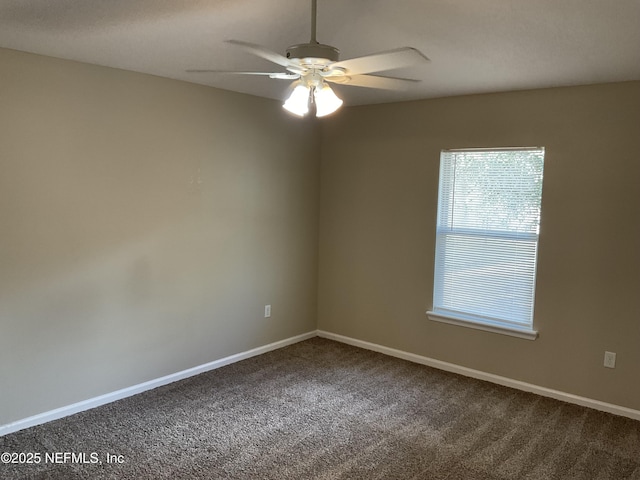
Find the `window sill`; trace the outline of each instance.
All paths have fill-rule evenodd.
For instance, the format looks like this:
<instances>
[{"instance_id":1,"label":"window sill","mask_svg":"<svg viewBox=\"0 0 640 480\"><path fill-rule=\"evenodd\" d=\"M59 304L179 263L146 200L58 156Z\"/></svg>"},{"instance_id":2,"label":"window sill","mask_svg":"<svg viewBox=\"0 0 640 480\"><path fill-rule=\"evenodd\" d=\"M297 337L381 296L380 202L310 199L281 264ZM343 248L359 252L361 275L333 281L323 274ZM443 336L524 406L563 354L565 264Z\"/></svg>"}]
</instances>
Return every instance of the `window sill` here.
<instances>
[{"instance_id":1,"label":"window sill","mask_svg":"<svg viewBox=\"0 0 640 480\"><path fill-rule=\"evenodd\" d=\"M427 316L430 320L453 325L476 329L531 340L535 340L538 336L538 332L535 330L525 328L521 328L496 324L488 324L458 317L443 315L443 314L427 311Z\"/></svg>"}]
</instances>

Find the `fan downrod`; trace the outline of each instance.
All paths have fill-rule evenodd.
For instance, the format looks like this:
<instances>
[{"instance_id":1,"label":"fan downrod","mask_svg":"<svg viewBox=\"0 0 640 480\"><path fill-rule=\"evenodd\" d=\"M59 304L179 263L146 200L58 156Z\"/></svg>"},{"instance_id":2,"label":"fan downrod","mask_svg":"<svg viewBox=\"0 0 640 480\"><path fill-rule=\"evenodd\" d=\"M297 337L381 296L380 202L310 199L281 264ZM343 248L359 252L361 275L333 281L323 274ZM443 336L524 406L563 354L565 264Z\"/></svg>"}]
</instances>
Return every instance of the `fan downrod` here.
<instances>
[{"instance_id":1,"label":"fan downrod","mask_svg":"<svg viewBox=\"0 0 640 480\"><path fill-rule=\"evenodd\" d=\"M316 38L317 12L317 0L311 0L311 37L309 43L299 44L288 47L286 51L286 57L290 59L298 59L304 65L319 65L326 64L330 62L337 62L339 59L339 50L332 46L319 43Z\"/></svg>"}]
</instances>

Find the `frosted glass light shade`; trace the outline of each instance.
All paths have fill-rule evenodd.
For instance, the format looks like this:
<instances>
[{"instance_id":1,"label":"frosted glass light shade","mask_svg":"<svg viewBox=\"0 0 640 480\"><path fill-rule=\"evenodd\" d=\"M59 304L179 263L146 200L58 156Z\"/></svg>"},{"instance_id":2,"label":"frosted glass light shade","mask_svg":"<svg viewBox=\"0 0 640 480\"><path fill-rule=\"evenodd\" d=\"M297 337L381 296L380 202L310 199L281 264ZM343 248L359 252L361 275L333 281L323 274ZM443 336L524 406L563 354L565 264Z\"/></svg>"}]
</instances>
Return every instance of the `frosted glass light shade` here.
<instances>
[{"instance_id":1,"label":"frosted glass light shade","mask_svg":"<svg viewBox=\"0 0 640 480\"><path fill-rule=\"evenodd\" d=\"M343 104L342 100L338 98L331 88L328 85L324 84L320 88L316 88L314 93L316 106L316 116L321 117L328 115L336 111Z\"/></svg>"},{"instance_id":2,"label":"frosted glass light shade","mask_svg":"<svg viewBox=\"0 0 640 480\"><path fill-rule=\"evenodd\" d=\"M289 97L283 105L283 108L292 113L299 116L303 116L308 113L309 107L309 99L310 91L309 87L302 85L297 85Z\"/></svg>"}]
</instances>

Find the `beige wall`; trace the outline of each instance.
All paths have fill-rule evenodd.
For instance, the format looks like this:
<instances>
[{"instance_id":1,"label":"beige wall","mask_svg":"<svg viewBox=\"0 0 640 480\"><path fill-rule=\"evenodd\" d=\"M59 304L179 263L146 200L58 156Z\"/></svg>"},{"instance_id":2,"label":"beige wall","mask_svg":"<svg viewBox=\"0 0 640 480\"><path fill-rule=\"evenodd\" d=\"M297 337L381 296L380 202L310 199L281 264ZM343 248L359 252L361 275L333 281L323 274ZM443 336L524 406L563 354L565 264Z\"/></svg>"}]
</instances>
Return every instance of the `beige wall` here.
<instances>
[{"instance_id":1,"label":"beige wall","mask_svg":"<svg viewBox=\"0 0 640 480\"><path fill-rule=\"evenodd\" d=\"M0 49L0 425L116 390L317 328L579 395L640 409L640 260L640 83L634 83L463 97L345 109L322 122L322 138L313 123L285 116L278 102L143 75ZM535 324L541 335L535 342L427 321L424 313L431 305L439 152L443 148L540 145L547 148ZM618 366L614 371L601 367L604 349L618 352ZM262 318L265 303L273 304L272 319ZM320 238L319 289L316 282Z\"/></svg>"},{"instance_id":2,"label":"beige wall","mask_svg":"<svg viewBox=\"0 0 640 480\"><path fill-rule=\"evenodd\" d=\"M0 425L316 329L319 156L319 131L313 124L288 117L277 102L154 77L0 49ZM263 319L263 305L272 303L272 318Z\"/></svg>"},{"instance_id":3,"label":"beige wall","mask_svg":"<svg viewBox=\"0 0 640 480\"><path fill-rule=\"evenodd\" d=\"M640 145L640 82L628 83L449 98L346 109L323 124L322 139L319 301L319 328L328 331L546 387L640 410ZM541 334L535 342L427 320L424 312L431 307L436 208L440 149L503 146L544 146L546 150L535 316L535 326ZM613 370L602 367L604 350L617 352L617 367Z\"/></svg>"}]
</instances>

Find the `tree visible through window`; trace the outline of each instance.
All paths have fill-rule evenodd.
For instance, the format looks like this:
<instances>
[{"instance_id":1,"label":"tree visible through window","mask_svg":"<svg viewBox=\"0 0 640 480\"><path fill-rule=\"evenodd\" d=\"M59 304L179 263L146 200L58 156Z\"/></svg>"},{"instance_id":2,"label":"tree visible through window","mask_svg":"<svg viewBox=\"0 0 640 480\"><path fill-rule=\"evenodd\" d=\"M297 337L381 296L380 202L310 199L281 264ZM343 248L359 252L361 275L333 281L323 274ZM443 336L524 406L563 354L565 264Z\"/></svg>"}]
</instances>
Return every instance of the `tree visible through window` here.
<instances>
[{"instance_id":1,"label":"tree visible through window","mask_svg":"<svg viewBox=\"0 0 640 480\"><path fill-rule=\"evenodd\" d=\"M533 312L538 240L540 219L544 152L544 148L525 148L521 149L496 149L448 150L442 152L441 157L434 285L433 309L429 314L439 317L516 330L533 331Z\"/></svg>"}]
</instances>

